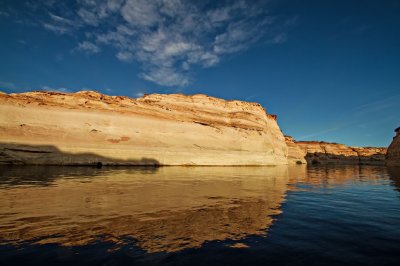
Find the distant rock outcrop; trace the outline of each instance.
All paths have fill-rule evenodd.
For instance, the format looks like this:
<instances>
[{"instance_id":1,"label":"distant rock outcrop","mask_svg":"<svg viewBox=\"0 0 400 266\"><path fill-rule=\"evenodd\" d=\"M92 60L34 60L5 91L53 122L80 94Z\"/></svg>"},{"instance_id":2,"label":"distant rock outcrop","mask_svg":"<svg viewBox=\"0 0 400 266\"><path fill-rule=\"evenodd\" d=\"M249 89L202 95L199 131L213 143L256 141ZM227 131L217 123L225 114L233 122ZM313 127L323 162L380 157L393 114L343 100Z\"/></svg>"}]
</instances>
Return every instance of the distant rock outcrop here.
<instances>
[{"instance_id":1,"label":"distant rock outcrop","mask_svg":"<svg viewBox=\"0 0 400 266\"><path fill-rule=\"evenodd\" d=\"M306 152L298 146L296 142L294 141L293 137L289 136L285 136L285 140L288 147L288 163L291 164L306 164L307 162L305 158Z\"/></svg>"},{"instance_id":2,"label":"distant rock outcrop","mask_svg":"<svg viewBox=\"0 0 400 266\"><path fill-rule=\"evenodd\" d=\"M233 100L228 101L200 94L188 96L180 94L163 95L159 94L146 95L137 99L118 96L108 96L92 91L83 91L74 93L45 92L41 91L16 94L0 93L0 163L73 165L78 164L109 165L272 165L287 164L287 148L284 137L276 121L276 116L268 114L260 104Z\"/></svg>"},{"instance_id":3,"label":"distant rock outcrop","mask_svg":"<svg viewBox=\"0 0 400 266\"><path fill-rule=\"evenodd\" d=\"M299 141L295 143L305 152L305 158L308 164L357 164L380 165L385 165L385 160L386 148L368 147L355 147L347 146L343 144L323 142L311 141Z\"/></svg>"},{"instance_id":4,"label":"distant rock outcrop","mask_svg":"<svg viewBox=\"0 0 400 266\"><path fill-rule=\"evenodd\" d=\"M389 166L400 166L400 127L399 127L395 129L396 135L393 139L391 143L388 148L386 158L386 164Z\"/></svg>"}]
</instances>

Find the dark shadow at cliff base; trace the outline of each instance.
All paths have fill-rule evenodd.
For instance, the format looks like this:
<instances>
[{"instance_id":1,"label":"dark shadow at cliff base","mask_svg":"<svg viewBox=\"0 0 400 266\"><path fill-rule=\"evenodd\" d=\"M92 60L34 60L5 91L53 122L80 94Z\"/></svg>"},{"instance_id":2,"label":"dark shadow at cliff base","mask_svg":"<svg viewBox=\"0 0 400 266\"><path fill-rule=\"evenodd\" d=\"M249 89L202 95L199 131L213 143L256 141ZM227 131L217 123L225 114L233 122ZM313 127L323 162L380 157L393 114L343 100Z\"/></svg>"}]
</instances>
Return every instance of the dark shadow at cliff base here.
<instances>
[{"instance_id":1,"label":"dark shadow at cliff base","mask_svg":"<svg viewBox=\"0 0 400 266\"><path fill-rule=\"evenodd\" d=\"M322 164L320 165L329 164L341 164L362 165L385 165L385 154L374 154L370 156L348 156L326 153L307 153L305 157L308 164L317 165Z\"/></svg>"},{"instance_id":2,"label":"dark shadow at cliff base","mask_svg":"<svg viewBox=\"0 0 400 266\"><path fill-rule=\"evenodd\" d=\"M56 181L61 178L78 178L82 180L87 179L88 181L94 177L111 175L121 173L128 175L133 175L140 174L138 175L154 174L158 171L159 167L135 166L107 166L100 169L96 167L78 166L64 166L42 165L0 165L0 186L7 186L11 187L13 186L30 185L34 184L37 186L51 186Z\"/></svg>"},{"instance_id":3,"label":"dark shadow at cliff base","mask_svg":"<svg viewBox=\"0 0 400 266\"><path fill-rule=\"evenodd\" d=\"M391 180L393 185L396 189L396 190L400 192L400 165L399 167L395 166L397 167L387 167L389 175L390 180Z\"/></svg>"},{"instance_id":4,"label":"dark shadow at cliff base","mask_svg":"<svg viewBox=\"0 0 400 266\"><path fill-rule=\"evenodd\" d=\"M125 166L129 165L134 166L154 166L152 167L160 166L160 162L158 160L151 158L131 159L125 160L102 156L94 153L70 153L62 151L55 146L49 145L33 145L9 143L0 143L0 164L27 165L57 165L80 166L84 165L94 166L100 168L107 165L116 166L120 165Z\"/></svg>"}]
</instances>

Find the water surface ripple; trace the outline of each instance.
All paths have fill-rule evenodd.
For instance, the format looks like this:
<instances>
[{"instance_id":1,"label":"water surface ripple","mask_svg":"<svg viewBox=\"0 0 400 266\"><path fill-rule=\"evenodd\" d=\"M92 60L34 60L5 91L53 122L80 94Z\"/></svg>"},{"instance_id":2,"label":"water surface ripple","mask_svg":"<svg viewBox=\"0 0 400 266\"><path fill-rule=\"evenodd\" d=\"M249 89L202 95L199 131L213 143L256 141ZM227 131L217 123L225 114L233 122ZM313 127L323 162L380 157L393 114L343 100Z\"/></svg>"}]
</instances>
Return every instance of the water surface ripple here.
<instances>
[{"instance_id":1,"label":"water surface ripple","mask_svg":"<svg viewBox=\"0 0 400 266\"><path fill-rule=\"evenodd\" d=\"M0 167L0 265L124 265L128 264L141 265L335 265L398 265L400 258L400 169L373 166L329 166L309 167L298 165L270 167L172 167L150 168L105 168L101 169L78 167Z\"/></svg>"}]
</instances>

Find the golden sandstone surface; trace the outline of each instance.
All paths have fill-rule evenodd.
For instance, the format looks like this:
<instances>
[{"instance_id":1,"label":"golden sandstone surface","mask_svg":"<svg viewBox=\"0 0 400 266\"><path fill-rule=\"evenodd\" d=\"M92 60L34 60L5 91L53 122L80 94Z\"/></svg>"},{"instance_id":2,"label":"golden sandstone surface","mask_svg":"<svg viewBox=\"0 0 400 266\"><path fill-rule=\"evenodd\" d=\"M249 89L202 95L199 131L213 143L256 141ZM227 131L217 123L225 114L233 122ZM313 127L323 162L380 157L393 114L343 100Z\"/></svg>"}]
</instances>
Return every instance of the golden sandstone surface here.
<instances>
[{"instance_id":1,"label":"golden sandstone surface","mask_svg":"<svg viewBox=\"0 0 400 266\"><path fill-rule=\"evenodd\" d=\"M75 93L41 92L43 91L14 94L0 94L0 135L1 161L26 164L82 165L88 164L117 165L274 165L287 164L287 147L282 133L276 121L276 116L267 114L264 108L259 104L239 101L228 101L200 94L188 96L177 94L162 95L154 94L135 99L127 97L105 95L91 91L83 91Z\"/></svg>"},{"instance_id":2,"label":"golden sandstone surface","mask_svg":"<svg viewBox=\"0 0 400 266\"><path fill-rule=\"evenodd\" d=\"M364 148L347 146L342 144L311 141L295 141L291 136L284 137L277 123L275 115L268 114L262 106L257 103L220 99L201 94L192 95L174 94L157 94L145 95L140 98L132 98L121 96L110 96L92 91L83 91L71 93L37 91L24 93L0 94L0 163L59 165L240 165L323 164L385 164L386 148L368 147ZM388 164L394 165L399 164L399 136L393 139L388 156Z\"/></svg>"}]
</instances>

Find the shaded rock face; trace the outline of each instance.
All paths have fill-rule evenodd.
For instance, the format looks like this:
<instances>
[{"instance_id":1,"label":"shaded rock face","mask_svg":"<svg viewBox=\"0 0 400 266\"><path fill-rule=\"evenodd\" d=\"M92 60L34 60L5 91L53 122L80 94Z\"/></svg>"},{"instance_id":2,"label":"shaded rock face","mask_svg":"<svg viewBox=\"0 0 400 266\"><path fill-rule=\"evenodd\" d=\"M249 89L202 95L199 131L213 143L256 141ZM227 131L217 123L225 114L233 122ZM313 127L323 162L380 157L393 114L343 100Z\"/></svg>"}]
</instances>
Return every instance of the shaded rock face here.
<instances>
[{"instance_id":1,"label":"shaded rock face","mask_svg":"<svg viewBox=\"0 0 400 266\"><path fill-rule=\"evenodd\" d=\"M368 147L355 147L347 146L343 144L322 142L308 141L300 141L295 143L303 150L305 154L305 158L308 164L357 164L380 165L385 165L385 160L386 148Z\"/></svg>"},{"instance_id":2,"label":"shaded rock face","mask_svg":"<svg viewBox=\"0 0 400 266\"><path fill-rule=\"evenodd\" d=\"M386 164L389 166L400 166L400 127L395 130L396 134L388 148L387 153L386 160L387 158Z\"/></svg>"},{"instance_id":3,"label":"shaded rock face","mask_svg":"<svg viewBox=\"0 0 400 266\"><path fill-rule=\"evenodd\" d=\"M0 163L72 165L86 164L109 165L272 165L287 164L287 147L283 135L276 122L276 116L267 114L264 108L256 103L237 101L227 101L203 95L186 96L179 94L162 95L154 94L135 99L127 97L105 95L91 91L82 91L73 94L50 92L32 92L17 94L0 94Z\"/></svg>"},{"instance_id":4,"label":"shaded rock face","mask_svg":"<svg viewBox=\"0 0 400 266\"><path fill-rule=\"evenodd\" d=\"M305 158L306 154L306 153L304 150L300 148L291 136L285 136L285 141L288 147L288 163L291 164L306 164L307 162Z\"/></svg>"}]
</instances>

